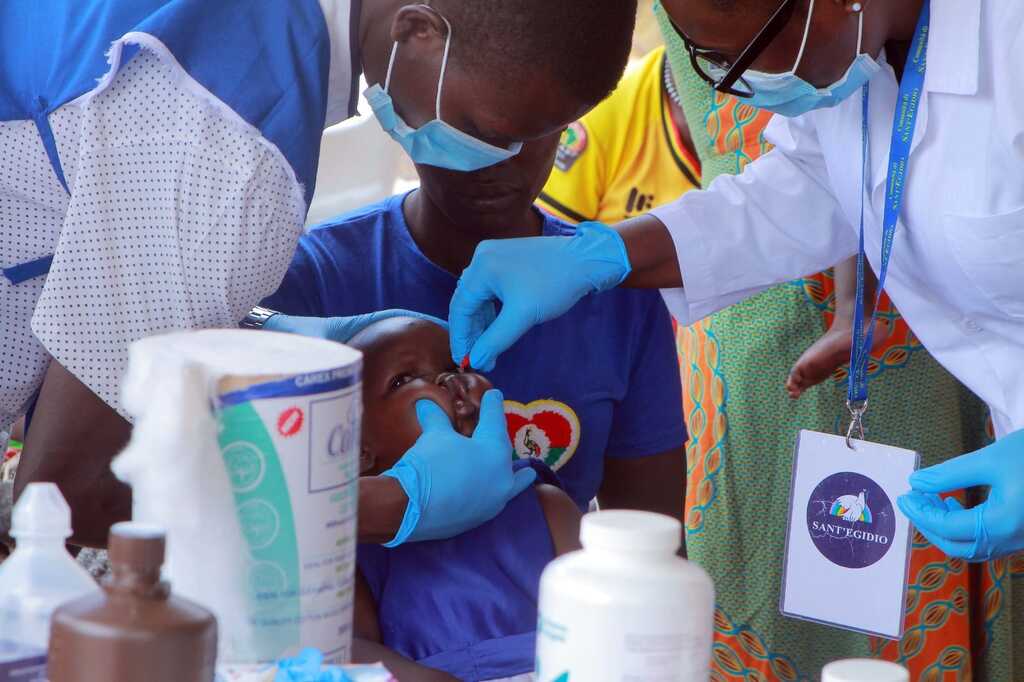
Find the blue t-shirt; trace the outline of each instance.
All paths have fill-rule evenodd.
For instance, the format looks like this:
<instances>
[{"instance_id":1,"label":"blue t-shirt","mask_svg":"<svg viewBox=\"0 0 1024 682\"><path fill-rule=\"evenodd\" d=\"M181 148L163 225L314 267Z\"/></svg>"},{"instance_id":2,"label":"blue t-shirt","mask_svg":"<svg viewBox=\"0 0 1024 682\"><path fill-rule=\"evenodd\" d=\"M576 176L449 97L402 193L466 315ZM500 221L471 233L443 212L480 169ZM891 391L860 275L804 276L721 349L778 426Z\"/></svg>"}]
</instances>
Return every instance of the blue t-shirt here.
<instances>
[{"instance_id":1,"label":"blue t-shirt","mask_svg":"<svg viewBox=\"0 0 1024 682\"><path fill-rule=\"evenodd\" d=\"M376 544L359 544L357 554L357 568L376 603L381 644L420 664L444 671L461 680L472 681L501 679L534 671L539 588L542 571L556 554L548 520L536 491L532 486L510 501L498 515L486 523L449 539L405 543L392 549ZM556 474L536 460L522 460L512 465L517 468L529 466L537 470L538 482L563 487Z\"/></svg>"},{"instance_id":2,"label":"blue t-shirt","mask_svg":"<svg viewBox=\"0 0 1024 682\"><path fill-rule=\"evenodd\" d=\"M596 496L603 478L604 457L639 458L682 447L686 439L679 374L670 317L658 292L621 288L583 298L565 316L537 326L497 359L497 368L486 376L504 393L510 435L518 457L536 456L558 472L568 493L582 509ZM410 234L402 210L403 194L318 225L303 237L279 290L262 304L283 313L308 316L347 316L391 308L409 309L446 319L458 278L426 259ZM573 235L574 227L545 215L543 235Z\"/></svg>"}]
</instances>

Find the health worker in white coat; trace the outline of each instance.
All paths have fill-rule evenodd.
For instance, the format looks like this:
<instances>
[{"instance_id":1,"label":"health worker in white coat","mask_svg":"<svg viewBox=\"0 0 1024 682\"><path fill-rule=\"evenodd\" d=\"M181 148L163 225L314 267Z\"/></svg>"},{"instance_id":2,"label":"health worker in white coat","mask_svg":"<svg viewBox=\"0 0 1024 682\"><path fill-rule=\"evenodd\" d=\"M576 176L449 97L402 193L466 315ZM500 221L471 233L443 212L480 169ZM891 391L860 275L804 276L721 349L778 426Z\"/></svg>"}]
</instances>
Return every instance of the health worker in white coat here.
<instances>
[{"instance_id":1,"label":"health worker in white coat","mask_svg":"<svg viewBox=\"0 0 1024 682\"><path fill-rule=\"evenodd\" d=\"M514 157L523 142L557 132L602 99L615 86L628 58L636 2L519 0L412 0L6 0L0 4L0 433L22 414L30 416L15 492L31 481L57 481L72 508L76 543L103 546L111 523L129 518L131 493L111 475L109 463L131 431L118 395L131 341L172 330L235 326L257 302L276 290L295 250L315 184L322 129L354 114L361 71L372 85L365 95L382 126L416 161L464 172L484 168ZM504 427L462 438L429 402L421 408L432 426L393 470L360 485L360 540L386 542L448 537L492 518L531 481L532 474L513 475ZM372 317L310 321L256 311L246 325L346 339ZM500 397L485 402L484 424L505 424Z\"/></svg>"},{"instance_id":2,"label":"health worker in white coat","mask_svg":"<svg viewBox=\"0 0 1024 682\"><path fill-rule=\"evenodd\" d=\"M775 149L749 165L742 175L720 177L706 191L692 192L650 214L612 227L586 223L575 238L482 242L451 303L453 357L469 352L473 366L486 370L528 327L561 314L580 297L615 286L659 287L677 319L686 325L772 285L822 270L857 253L862 224L865 256L900 311L929 351L990 406L998 440L990 447L915 473L900 506L927 538L950 555L980 560L1024 549L1024 68L1024 2L1003 0L662 0L691 54L693 65L711 86L778 113L765 134ZM991 487L986 502L967 510L937 494L978 484ZM853 384L853 407L863 409L864 386ZM865 345L854 343L861 359Z\"/></svg>"}]
</instances>

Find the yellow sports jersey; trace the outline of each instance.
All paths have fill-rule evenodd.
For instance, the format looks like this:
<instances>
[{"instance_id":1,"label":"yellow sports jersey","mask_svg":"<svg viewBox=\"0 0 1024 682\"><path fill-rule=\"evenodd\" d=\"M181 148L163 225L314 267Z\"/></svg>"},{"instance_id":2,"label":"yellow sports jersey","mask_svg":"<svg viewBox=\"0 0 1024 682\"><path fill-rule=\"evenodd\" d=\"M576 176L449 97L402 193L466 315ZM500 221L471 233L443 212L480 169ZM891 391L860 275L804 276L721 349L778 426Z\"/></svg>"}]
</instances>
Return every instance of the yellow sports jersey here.
<instances>
[{"instance_id":1,"label":"yellow sports jersey","mask_svg":"<svg viewBox=\"0 0 1024 682\"><path fill-rule=\"evenodd\" d=\"M611 223L640 214L674 200L687 191L700 186L700 164L694 155L684 147L670 113L668 100L663 87L665 51L660 46L647 55L639 65L628 71L614 92L581 120L571 124L562 136L553 170L538 201L542 208L561 218L573 222L592 220Z\"/></svg>"}]
</instances>

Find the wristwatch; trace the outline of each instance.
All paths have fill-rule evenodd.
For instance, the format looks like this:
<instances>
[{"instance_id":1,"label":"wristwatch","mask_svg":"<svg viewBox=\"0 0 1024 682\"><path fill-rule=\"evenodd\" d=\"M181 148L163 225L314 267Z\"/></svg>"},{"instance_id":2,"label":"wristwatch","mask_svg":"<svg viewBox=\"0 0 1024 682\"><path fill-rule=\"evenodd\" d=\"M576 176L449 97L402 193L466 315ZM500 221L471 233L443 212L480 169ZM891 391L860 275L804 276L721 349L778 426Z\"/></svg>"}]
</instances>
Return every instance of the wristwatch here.
<instances>
[{"instance_id":1,"label":"wristwatch","mask_svg":"<svg viewBox=\"0 0 1024 682\"><path fill-rule=\"evenodd\" d=\"M252 329L262 329L268 320L279 312L259 306L254 306L239 324L239 328Z\"/></svg>"}]
</instances>

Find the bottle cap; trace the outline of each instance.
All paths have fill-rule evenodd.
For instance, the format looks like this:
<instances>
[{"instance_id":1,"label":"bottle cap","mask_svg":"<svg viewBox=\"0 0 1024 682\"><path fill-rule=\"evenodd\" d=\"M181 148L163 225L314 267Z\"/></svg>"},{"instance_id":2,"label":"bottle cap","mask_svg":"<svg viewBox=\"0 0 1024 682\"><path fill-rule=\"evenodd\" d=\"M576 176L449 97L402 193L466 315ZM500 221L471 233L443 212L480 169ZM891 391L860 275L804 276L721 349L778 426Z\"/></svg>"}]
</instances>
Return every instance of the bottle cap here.
<instances>
[{"instance_id":1,"label":"bottle cap","mask_svg":"<svg viewBox=\"0 0 1024 682\"><path fill-rule=\"evenodd\" d=\"M47 537L64 539L70 537L72 533L70 508L56 484L51 482L29 483L13 508L11 534L14 538Z\"/></svg>"},{"instance_id":2,"label":"bottle cap","mask_svg":"<svg viewBox=\"0 0 1024 682\"><path fill-rule=\"evenodd\" d=\"M909 682L910 678L909 673L903 666L890 662L871 659L846 659L827 664L822 671L822 682Z\"/></svg>"},{"instance_id":3,"label":"bottle cap","mask_svg":"<svg viewBox=\"0 0 1024 682\"><path fill-rule=\"evenodd\" d=\"M165 554L165 530L160 526L135 522L122 522L112 525L110 532L108 546L109 559L112 565L126 568L142 573L154 573L159 571L163 565Z\"/></svg>"},{"instance_id":4,"label":"bottle cap","mask_svg":"<svg viewBox=\"0 0 1024 682\"><path fill-rule=\"evenodd\" d=\"M597 548L625 551L662 552L673 553L680 547L682 528L678 520L668 516L651 512L627 510L608 510L586 514L582 519L580 539L584 548Z\"/></svg>"}]
</instances>

